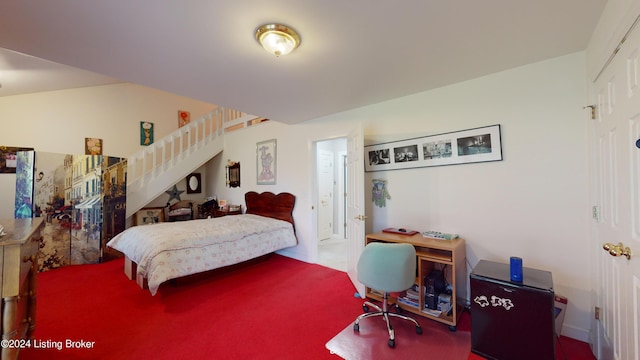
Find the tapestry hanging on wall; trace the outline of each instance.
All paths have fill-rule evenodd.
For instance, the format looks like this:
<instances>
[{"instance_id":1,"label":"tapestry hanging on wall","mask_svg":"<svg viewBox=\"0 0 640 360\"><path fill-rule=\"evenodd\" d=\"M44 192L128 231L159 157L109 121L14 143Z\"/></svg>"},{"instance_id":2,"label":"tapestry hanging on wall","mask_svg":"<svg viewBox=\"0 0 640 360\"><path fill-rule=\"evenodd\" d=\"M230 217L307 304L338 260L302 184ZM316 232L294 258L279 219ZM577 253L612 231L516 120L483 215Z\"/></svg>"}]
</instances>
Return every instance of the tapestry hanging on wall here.
<instances>
[{"instance_id":1,"label":"tapestry hanging on wall","mask_svg":"<svg viewBox=\"0 0 640 360\"><path fill-rule=\"evenodd\" d=\"M391 199L386 186L387 181L380 179L373 179L372 199L375 205L382 208L386 206L386 200Z\"/></svg>"}]
</instances>

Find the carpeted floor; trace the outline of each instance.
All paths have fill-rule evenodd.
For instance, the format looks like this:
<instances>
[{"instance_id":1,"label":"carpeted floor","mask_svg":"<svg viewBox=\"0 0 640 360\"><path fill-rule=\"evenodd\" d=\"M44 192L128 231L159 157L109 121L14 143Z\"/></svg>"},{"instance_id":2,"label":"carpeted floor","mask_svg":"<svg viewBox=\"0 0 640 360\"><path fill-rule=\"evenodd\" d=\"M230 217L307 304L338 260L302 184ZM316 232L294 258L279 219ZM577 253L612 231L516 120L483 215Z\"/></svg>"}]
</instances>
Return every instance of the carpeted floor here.
<instances>
[{"instance_id":1,"label":"carpeted floor","mask_svg":"<svg viewBox=\"0 0 640 360\"><path fill-rule=\"evenodd\" d=\"M143 290L124 276L122 259L99 264L71 266L39 274L37 318L34 340L45 346L61 344L60 349L55 346L23 349L19 359L212 359L317 359L338 360L340 355L352 359L414 358L421 353L428 359L481 359L470 354L469 313L463 314L457 332L450 332L446 325L420 318L425 333L417 335L413 326L404 327L404 321L395 321L397 332L396 349L388 348L384 322L371 319L362 322L359 334L353 332L353 321L362 311L362 300L354 297L354 289L346 273L322 266L303 262L276 255L238 266L163 284L156 296L151 296L148 290ZM587 344L573 340L574 347L564 347L569 359L594 359L573 356L578 353L590 355ZM66 340L92 342L91 348L70 348Z\"/></svg>"}]
</instances>

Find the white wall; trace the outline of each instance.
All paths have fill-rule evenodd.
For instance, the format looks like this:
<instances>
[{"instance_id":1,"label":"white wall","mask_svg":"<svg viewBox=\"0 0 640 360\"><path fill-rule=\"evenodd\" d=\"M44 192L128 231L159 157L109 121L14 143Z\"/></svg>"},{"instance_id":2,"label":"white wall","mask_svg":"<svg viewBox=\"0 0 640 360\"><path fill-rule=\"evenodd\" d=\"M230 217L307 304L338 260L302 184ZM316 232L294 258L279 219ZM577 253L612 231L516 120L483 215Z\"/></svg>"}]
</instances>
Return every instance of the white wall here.
<instances>
[{"instance_id":1,"label":"white wall","mask_svg":"<svg viewBox=\"0 0 640 360\"><path fill-rule=\"evenodd\" d=\"M510 256L522 256L525 266L552 271L556 293L568 296L569 304L564 329L566 335L583 340L587 339L590 313L587 229L589 214L587 183L586 140L587 113L583 110L586 94L585 53L569 55L434 90L294 125L271 122L226 135L223 158L241 162L242 187L233 189L212 185L219 198L241 203L245 191L291 192L298 197L294 214L300 245L283 253L305 261L315 261L315 233L312 225L316 214L312 209L315 184L313 176L314 141L345 136L351 128L363 125L367 144L398 140L501 123L504 161L496 162L367 173L364 187L367 198L367 231L378 231L386 227L404 227L417 230L431 229L458 233L466 239L469 270L482 258L507 263ZM256 186L256 142L277 138L277 185ZM374 208L371 195L372 177L387 179L391 197L385 208ZM208 167L213 178L223 176L223 160Z\"/></svg>"},{"instance_id":2,"label":"white wall","mask_svg":"<svg viewBox=\"0 0 640 360\"><path fill-rule=\"evenodd\" d=\"M103 139L103 155L126 157L140 149L140 121L154 122L154 139L159 139L178 128L178 110L190 111L192 120L197 119L215 108L215 105L209 104L145 87L128 83L4 97L0 97L0 117L2 124L0 131L0 145L5 146L31 147L38 151L69 154L84 154L84 137L94 137ZM0 174L0 219L13 217L15 190L15 174Z\"/></svg>"}]
</instances>

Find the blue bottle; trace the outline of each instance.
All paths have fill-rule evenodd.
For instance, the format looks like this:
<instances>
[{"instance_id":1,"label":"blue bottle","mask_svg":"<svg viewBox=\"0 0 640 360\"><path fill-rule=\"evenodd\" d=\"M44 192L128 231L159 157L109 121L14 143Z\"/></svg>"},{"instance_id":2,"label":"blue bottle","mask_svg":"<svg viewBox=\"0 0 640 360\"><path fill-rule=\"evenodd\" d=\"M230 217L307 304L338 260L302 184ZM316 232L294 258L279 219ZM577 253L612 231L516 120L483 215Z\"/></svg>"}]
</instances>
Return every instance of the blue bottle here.
<instances>
[{"instance_id":1,"label":"blue bottle","mask_svg":"<svg viewBox=\"0 0 640 360\"><path fill-rule=\"evenodd\" d=\"M522 258L518 257L511 257L510 260L510 275L511 281L516 282L522 282L523 280L523 275Z\"/></svg>"}]
</instances>

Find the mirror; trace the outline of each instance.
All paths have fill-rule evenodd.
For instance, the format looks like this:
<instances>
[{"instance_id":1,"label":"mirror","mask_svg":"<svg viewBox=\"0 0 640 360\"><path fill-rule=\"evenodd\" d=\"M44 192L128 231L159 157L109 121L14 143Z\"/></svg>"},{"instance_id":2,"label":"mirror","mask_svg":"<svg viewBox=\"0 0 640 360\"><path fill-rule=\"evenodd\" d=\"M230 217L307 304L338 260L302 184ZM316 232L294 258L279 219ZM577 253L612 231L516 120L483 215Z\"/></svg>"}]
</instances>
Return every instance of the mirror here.
<instances>
[{"instance_id":1,"label":"mirror","mask_svg":"<svg viewBox=\"0 0 640 360\"><path fill-rule=\"evenodd\" d=\"M227 186L230 187L240 187L240 164L241 163L237 162L228 161L226 166L227 172Z\"/></svg>"},{"instance_id":2,"label":"mirror","mask_svg":"<svg viewBox=\"0 0 640 360\"><path fill-rule=\"evenodd\" d=\"M192 173L186 177L187 187L187 192L188 194L193 193L201 193L201 174L199 173Z\"/></svg>"}]
</instances>

